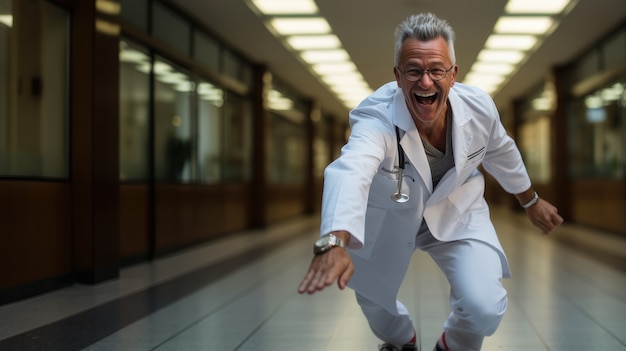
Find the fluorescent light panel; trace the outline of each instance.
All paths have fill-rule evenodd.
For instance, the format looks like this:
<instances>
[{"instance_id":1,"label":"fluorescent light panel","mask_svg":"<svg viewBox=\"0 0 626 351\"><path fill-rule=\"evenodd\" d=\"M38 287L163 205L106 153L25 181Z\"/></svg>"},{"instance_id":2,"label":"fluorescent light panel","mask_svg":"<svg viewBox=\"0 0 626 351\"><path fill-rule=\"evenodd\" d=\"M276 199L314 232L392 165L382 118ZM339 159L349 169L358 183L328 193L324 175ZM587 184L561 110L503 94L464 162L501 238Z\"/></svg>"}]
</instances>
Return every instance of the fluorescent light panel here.
<instances>
[{"instance_id":1,"label":"fluorescent light panel","mask_svg":"<svg viewBox=\"0 0 626 351\"><path fill-rule=\"evenodd\" d=\"M472 69L473 72L480 73L496 74L503 75L507 75L512 72L515 68L515 66L511 64L504 63L482 62L479 61L473 64Z\"/></svg>"},{"instance_id":2,"label":"fluorescent light panel","mask_svg":"<svg viewBox=\"0 0 626 351\"><path fill-rule=\"evenodd\" d=\"M485 47L492 49L509 49L526 50L530 50L537 42L537 38L533 36L527 35L506 35L492 34L487 40Z\"/></svg>"},{"instance_id":3,"label":"fluorescent light panel","mask_svg":"<svg viewBox=\"0 0 626 351\"><path fill-rule=\"evenodd\" d=\"M522 61L524 57L524 52L515 50L495 50L483 49L478 56L478 60L485 62L496 62L516 64Z\"/></svg>"},{"instance_id":4,"label":"fluorescent light panel","mask_svg":"<svg viewBox=\"0 0 626 351\"><path fill-rule=\"evenodd\" d=\"M291 36L286 39L289 46L298 51L300 50L315 49L333 49L340 48L341 44L338 38L334 35L330 35L308 36Z\"/></svg>"},{"instance_id":5,"label":"fluorescent light panel","mask_svg":"<svg viewBox=\"0 0 626 351\"><path fill-rule=\"evenodd\" d=\"M470 84L475 84L496 85L501 84L505 80L505 76L501 75L470 72L465 76L464 82L473 82Z\"/></svg>"},{"instance_id":6,"label":"fluorescent light panel","mask_svg":"<svg viewBox=\"0 0 626 351\"><path fill-rule=\"evenodd\" d=\"M270 25L279 35L283 35L314 34L326 34L331 32L330 26L324 18L318 17L310 17L306 18L275 18L270 21Z\"/></svg>"},{"instance_id":7,"label":"fluorescent light panel","mask_svg":"<svg viewBox=\"0 0 626 351\"><path fill-rule=\"evenodd\" d=\"M325 84L330 86L341 85L346 84L346 82L359 83L361 83L367 86L363 78L359 72L345 72L339 73L329 75L325 75L321 77Z\"/></svg>"},{"instance_id":8,"label":"fluorescent light panel","mask_svg":"<svg viewBox=\"0 0 626 351\"><path fill-rule=\"evenodd\" d=\"M341 62L339 63L322 63L313 65L312 68L317 74L321 75L337 73L349 72L356 71L356 66L351 62Z\"/></svg>"},{"instance_id":9,"label":"fluorescent light panel","mask_svg":"<svg viewBox=\"0 0 626 351\"><path fill-rule=\"evenodd\" d=\"M495 33L514 34L542 34L547 33L552 26L554 22L551 18L546 16L536 17L524 17L502 16L497 22L495 26Z\"/></svg>"},{"instance_id":10,"label":"fluorescent light panel","mask_svg":"<svg viewBox=\"0 0 626 351\"><path fill-rule=\"evenodd\" d=\"M253 0L252 3L259 11L265 15L273 15L296 14L302 15L307 14L315 14L318 12L318 8L313 0Z\"/></svg>"},{"instance_id":11,"label":"fluorescent light panel","mask_svg":"<svg viewBox=\"0 0 626 351\"><path fill-rule=\"evenodd\" d=\"M309 50L301 52L301 56L303 60L310 64L326 62L349 61L350 57L346 51L342 49L336 49L334 50Z\"/></svg>"},{"instance_id":12,"label":"fluorescent light panel","mask_svg":"<svg viewBox=\"0 0 626 351\"><path fill-rule=\"evenodd\" d=\"M12 27L13 25L13 16L9 14L10 15L0 15L0 23L2 23L9 27Z\"/></svg>"},{"instance_id":13,"label":"fluorescent light panel","mask_svg":"<svg viewBox=\"0 0 626 351\"><path fill-rule=\"evenodd\" d=\"M571 0L509 0L505 8L505 12L519 14L557 14L563 11L570 1Z\"/></svg>"}]
</instances>

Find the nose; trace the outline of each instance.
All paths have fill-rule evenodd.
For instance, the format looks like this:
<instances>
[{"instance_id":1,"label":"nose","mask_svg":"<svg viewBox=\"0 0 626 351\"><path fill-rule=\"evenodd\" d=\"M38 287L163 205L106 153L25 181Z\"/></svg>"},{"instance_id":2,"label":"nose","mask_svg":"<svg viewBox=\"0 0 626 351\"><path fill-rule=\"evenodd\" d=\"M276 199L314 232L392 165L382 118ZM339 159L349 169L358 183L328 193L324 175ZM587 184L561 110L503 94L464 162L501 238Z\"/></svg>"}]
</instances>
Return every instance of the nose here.
<instances>
[{"instance_id":1,"label":"nose","mask_svg":"<svg viewBox=\"0 0 626 351\"><path fill-rule=\"evenodd\" d=\"M428 72L424 71L420 78L417 80L417 84L422 88L428 88L434 84L434 82L430 76Z\"/></svg>"}]
</instances>

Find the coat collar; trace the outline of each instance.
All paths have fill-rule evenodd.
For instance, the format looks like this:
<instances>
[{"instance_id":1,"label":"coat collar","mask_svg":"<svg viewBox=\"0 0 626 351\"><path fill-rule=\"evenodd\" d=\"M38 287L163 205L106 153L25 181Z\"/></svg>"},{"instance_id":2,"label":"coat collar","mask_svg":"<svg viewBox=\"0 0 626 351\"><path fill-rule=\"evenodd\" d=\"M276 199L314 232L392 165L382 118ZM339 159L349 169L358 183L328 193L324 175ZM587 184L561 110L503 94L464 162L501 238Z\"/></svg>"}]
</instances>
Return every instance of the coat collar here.
<instances>
[{"instance_id":1,"label":"coat collar","mask_svg":"<svg viewBox=\"0 0 626 351\"><path fill-rule=\"evenodd\" d=\"M430 193L433 192L432 176L430 168L419 133L409 112L401 89L398 88L395 93L393 105L393 123L401 129L401 138L400 142L405 152L407 157L416 169ZM471 131L464 127L470 119L472 114L470 109L461 101L461 99L454 89L451 88L448 99L453 113L452 120L452 138L454 154L455 167L449 171L441 180L438 188L446 188L446 184L454 182L466 163L470 145L472 140L472 135Z\"/></svg>"}]
</instances>

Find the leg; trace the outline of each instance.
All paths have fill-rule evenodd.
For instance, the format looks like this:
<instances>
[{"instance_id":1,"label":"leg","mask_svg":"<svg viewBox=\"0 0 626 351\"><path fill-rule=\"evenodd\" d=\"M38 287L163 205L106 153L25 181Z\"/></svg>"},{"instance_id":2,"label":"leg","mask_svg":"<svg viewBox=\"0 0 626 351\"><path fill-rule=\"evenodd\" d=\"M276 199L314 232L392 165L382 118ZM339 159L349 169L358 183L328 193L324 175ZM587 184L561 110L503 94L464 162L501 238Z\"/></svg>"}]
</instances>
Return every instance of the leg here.
<instances>
[{"instance_id":1,"label":"leg","mask_svg":"<svg viewBox=\"0 0 626 351\"><path fill-rule=\"evenodd\" d=\"M450 350L480 350L484 337L493 334L496 330L506 309L507 303L506 291L502 285L502 268L500 256L496 250L488 244L474 240L463 240L446 243L429 248L428 251L446 276L451 288L450 299L451 313L444 325L446 342Z\"/></svg>"},{"instance_id":2,"label":"leg","mask_svg":"<svg viewBox=\"0 0 626 351\"><path fill-rule=\"evenodd\" d=\"M397 311L391 312L362 296L356 293L357 301L367 319L371 329L378 338L386 342L396 345L402 345L409 342L413 337L415 332L412 320L406 308L401 302L396 301Z\"/></svg>"}]
</instances>

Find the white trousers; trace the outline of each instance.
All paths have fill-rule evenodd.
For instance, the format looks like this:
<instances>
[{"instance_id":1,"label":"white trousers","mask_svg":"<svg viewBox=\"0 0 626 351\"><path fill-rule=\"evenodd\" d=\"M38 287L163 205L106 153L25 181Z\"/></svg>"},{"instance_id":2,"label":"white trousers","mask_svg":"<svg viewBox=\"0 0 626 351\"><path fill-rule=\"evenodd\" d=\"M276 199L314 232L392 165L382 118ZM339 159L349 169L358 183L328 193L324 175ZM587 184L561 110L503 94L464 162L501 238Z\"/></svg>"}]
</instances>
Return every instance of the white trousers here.
<instances>
[{"instance_id":1,"label":"white trousers","mask_svg":"<svg viewBox=\"0 0 626 351\"><path fill-rule=\"evenodd\" d=\"M507 295L502 283L502 268L500 256L496 249L486 243L474 240L462 240L451 242L444 242L419 248L428 253L444 273L450 285L450 294L449 298L451 311L444 325L447 343L452 351L469 351L480 350L484 337L493 334L499 325L507 306ZM361 307L374 334L383 341L398 345L406 343L413 337L414 329L412 319L404 305L397 300L397 311L391 312L363 297L357 291L357 301Z\"/></svg>"}]
</instances>

